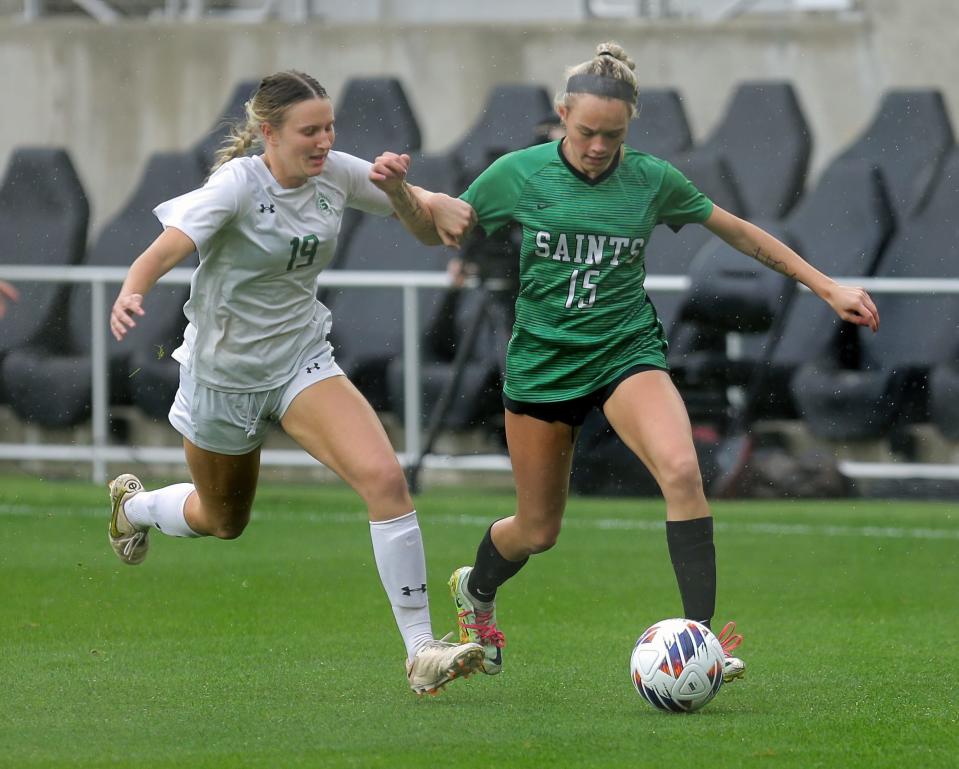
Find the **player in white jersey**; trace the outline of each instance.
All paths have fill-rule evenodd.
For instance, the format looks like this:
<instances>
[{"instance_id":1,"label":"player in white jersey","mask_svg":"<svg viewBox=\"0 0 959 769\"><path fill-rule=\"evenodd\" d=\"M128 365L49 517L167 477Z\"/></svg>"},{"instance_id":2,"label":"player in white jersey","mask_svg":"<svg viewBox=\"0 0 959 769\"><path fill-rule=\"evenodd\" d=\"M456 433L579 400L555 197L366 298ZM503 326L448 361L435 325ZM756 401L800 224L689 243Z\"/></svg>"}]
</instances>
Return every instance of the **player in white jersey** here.
<instances>
[{"instance_id":1,"label":"player in white jersey","mask_svg":"<svg viewBox=\"0 0 959 769\"><path fill-rule=\"evenodd\" d=\"M246 106L247 119L221 153L205 186L160 205L154 210L165 230L133 263L115 301L109 324L119 341L144 313L143 298L161 276L196 250L200 257L184 312L189 322L182 345L172 354L180 364L180 383L169 421L182 435L192 481L147 492L135 476L123 473L110 484L111 508L110 541L120 560L137 565L146 557L151 529L178 537L238 538L248 523L256 489L262 440L270 422L276 422L309 453L344 479L367 502L375 561L406 647L408 681L416 693L435 693L450 680L473 673L482 663L483 649L473 643L453 644L433 638L427 601L425 557L419 526L404 476L384 430L371 407L336 364L327 335L331 325L330 311L316 299L316 277L332 258L344 210L349 207L384 216L395 214L412 233L430 244L457 239L448 231L438 238L428 206L431 193L408 185L384 193L371 182L372 164L331 149L335 137L333 108L324 88L304 72L286 71L266 77ZM472 215L466 205L459 210L461 232ZM254 143L262 144L262 155L245 156Z\"/></svg>"}]
</instances>

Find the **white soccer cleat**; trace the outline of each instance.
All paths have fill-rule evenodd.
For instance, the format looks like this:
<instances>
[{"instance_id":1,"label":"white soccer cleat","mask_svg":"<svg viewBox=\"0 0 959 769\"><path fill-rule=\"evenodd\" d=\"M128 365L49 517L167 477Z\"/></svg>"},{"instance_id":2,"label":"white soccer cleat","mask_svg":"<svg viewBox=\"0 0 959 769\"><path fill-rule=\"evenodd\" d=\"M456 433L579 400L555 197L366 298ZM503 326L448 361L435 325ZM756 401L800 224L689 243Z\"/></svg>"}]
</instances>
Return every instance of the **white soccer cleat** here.
<instances>
[{"instance_id":1,"label":"white soccer cleat","mask_svg":"<svg viewBox=\"0 0 959 769\"><path fill-rule=\"evenodd\" d=\"M149 529L141 529L134 526L127 518L123 508L124 503L145 489L137 477L131 474L121 474L108 484L111 502L111 519L108 531L111 545L119 559L129 565L138 565L145 559L149 546Z\"/></svg>"},{"instance_id":2,"label":"white soccer cleat","mask_svg":"<svg viewBox=\"0 0 959 769\"><path fill-rule=\"evenodd\" d=\"M717 635L725 655L723 671L723 679L724 683L743 677L745 672L745 663L740 658L732 656L731 652L737 648L743 641L743 635L735 633L736 625L733 621L727 623Z\"/></svg>"},{"instance_id":3,"label":"white soccer cleat","mask_svg":"<svg viewBox=\"0 0 959 769\"><path fill-rule=\"evenodd\" d=\"M723 682L727 683L743 676L745 672L745 664L740 658L729 656L724 659L723 674Z\"/></svg>"},{"instance_id":4,"label":"white soccer cleat","mask_svg":"<svg viewBox=\"0 0 959 769\"><path fill-rule=\"evenodd\" d=\"M457 678L465 678L482 669L484 654L482 647L474 643L455 644L446 641L453 634L447 634L443 639L430 641L419 649L413 659L407 663L407 675L411 689L418 695L426 694L435 695L444 685Z\"/></svg>"}]
</instances>

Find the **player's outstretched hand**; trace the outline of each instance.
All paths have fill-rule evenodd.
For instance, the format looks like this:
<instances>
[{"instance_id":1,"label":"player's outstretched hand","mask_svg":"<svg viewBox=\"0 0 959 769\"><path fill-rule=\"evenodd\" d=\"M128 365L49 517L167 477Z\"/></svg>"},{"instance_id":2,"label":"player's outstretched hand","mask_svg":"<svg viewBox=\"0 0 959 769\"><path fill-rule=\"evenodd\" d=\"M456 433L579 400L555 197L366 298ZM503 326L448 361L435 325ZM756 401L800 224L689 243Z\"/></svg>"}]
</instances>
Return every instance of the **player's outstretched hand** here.
<instances>
[{"instance_id":1,"label":"player's outstretched hand","mask_svg":"<svg viewBox=\"0 0 959 769\"><path fill-rule=\"evenodd\" d=\"M877 307L868 293L860 287L840 285L836 285L827 300L830 305L841 319L858 325L867 326L875 333L879 328L879 315Z\"/></svg>"},{"instance_id":2,"label":"player's outstretched hand","mask_svg":"<svg viewBox=\"0 0 959 769\"><path fill-rule=\"evenodd\" d=\"M119 341L123 339L129 329L136 326L134 316L143 316L145 312L142 307L143 295L135 293L118 296L111 310L110 327L114 337Z\"/></svg>"},{"instance_id":3,"label":"player's outstretched hand","mask_svg":"<svg viewBox=\"0 0 959 769\"><path fill-rule=\"evenodd\" d=\"M459 247L463 238L472 230L476 222L476 215L472 206L462 200L440 193L434 193L429 199L428 203L435 228L445 246Z\"/></svg>"},{"instance_id":4,"label":"player's outstretched hand","mask_svg":"<svg viewBox=\"0 0 959 769\"><path fill-rule=\"evenodd\" d=\"M411 160L408 154L398 154L391 152L384 152L375 159L370 170L369 179L379 188L388 193L397 189L402 185L409 170Z\"/></svg>"}]
</instances>

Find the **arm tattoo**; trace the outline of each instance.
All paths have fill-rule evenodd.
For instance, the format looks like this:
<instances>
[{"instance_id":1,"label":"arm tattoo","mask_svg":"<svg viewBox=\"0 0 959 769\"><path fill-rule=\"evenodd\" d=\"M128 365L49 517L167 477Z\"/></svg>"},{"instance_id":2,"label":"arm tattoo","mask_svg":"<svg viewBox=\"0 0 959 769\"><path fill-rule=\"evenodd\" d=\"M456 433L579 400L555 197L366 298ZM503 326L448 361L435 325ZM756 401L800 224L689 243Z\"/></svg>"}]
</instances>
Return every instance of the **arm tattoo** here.
<instances>
[{"instance_id":1,"label":"arm tattoo","mask_svg":"<svg viewBox=\"0 0 959 769\"><path fill-rule=\"evenodd\" d=\"M413 194L409 184L404 182L396 193L390 196L395 211L399 219L412 228L414 232L421 229L433 230L433 223L431 214L423 208L419 201Z\"/></svg>"},{"instance_id":2,"label":"arm tattoo","mask_svg":"<svg viewBox=\"0 0 959 769\"><path fill-rule=\"evenodd\" d=\"M755 251L752 255L753 258L768 267L788 277L795 279L796 277L795 273L789 270L784 261L775 259L770 254L762 252L761 247L757 246Z\"/></svg>"}]
</instances>

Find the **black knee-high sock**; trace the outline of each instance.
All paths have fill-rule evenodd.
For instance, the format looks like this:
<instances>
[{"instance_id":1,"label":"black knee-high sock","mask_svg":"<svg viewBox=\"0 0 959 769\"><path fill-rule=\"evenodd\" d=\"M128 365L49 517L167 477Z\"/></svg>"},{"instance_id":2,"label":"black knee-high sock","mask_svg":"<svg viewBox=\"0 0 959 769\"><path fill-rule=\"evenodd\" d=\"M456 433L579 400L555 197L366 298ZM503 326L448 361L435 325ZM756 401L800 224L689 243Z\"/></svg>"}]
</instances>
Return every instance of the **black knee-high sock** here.
<instances>
[{"instance_id":1,"label":"black knee-high sock","mask_svg":"<svg viewBox=\"0 0 959 769\"><path fill-rule=\"evenodd\" d=\"M679 521L666 521L668 549L677 580L686 618L695 620L709 626L715 609L716 583L715 549L713 539L713 518L708 517Z\"/></svg>"},{"instance_id":2,"label":"black knee-high sock","mask_svg":"<svg viewBox=\"0 0 959 769\"><path fill-rule=\"evenodd\" d=\"M497 588L517 573L529 560L528 556L522 560L517 562L507 560L500 554L492 540L491 534L492 524L478 547L474 566L467 582L467 589L473 596L483 601L493 601Z\"/></svg>"}]
</instances>

